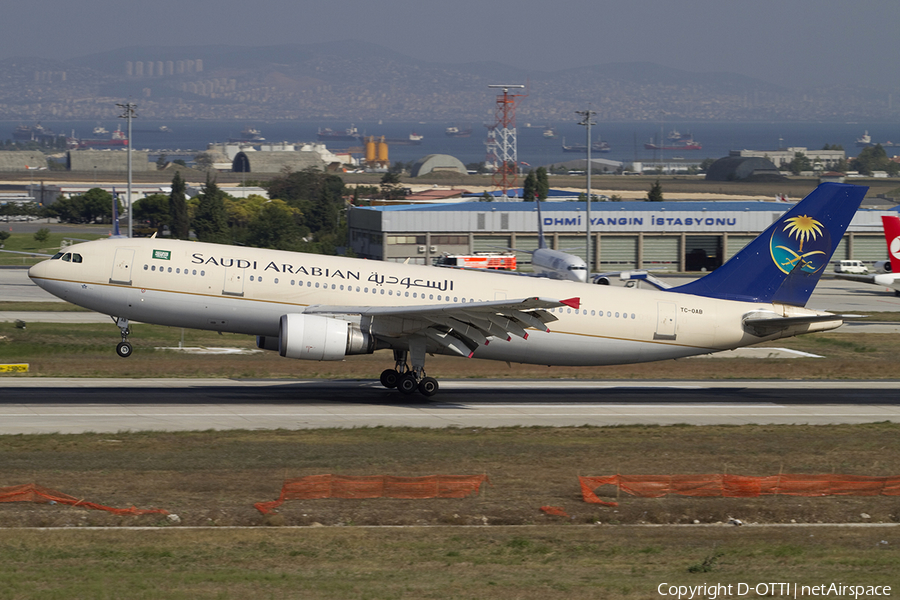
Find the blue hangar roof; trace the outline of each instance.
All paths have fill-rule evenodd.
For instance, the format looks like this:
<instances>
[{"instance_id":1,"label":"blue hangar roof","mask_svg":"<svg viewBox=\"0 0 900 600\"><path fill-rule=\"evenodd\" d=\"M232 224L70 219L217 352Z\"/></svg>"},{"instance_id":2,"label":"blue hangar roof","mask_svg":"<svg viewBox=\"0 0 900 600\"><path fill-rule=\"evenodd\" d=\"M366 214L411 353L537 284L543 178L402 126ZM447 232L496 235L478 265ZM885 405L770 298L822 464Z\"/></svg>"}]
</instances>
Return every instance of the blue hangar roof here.
<instances>
[{"instance_id":1,"label":"blue hangar roof","mask_svg":"<svg viewBox=\"0 0 900 600\"><path fill-rule=\"evenodd\" d=\"M703 201L667 202L626 201L622 202L591 202L591 210L607 212L618 211L633 212L650 210L655 211L665 210L672 211L730 211L769 212L776 211L783 212L792 207L795 203L777 202L732 201ZM433 212L479 212L494 211L517 212L532 212L537 210L535 202L466 202L464 203L420 204L355 207L358 208L386 212L412 211ZM542 202L542 210L550 212L564 211L568 212L587 211L586 202Z\"/></svg>"}]
</instances>

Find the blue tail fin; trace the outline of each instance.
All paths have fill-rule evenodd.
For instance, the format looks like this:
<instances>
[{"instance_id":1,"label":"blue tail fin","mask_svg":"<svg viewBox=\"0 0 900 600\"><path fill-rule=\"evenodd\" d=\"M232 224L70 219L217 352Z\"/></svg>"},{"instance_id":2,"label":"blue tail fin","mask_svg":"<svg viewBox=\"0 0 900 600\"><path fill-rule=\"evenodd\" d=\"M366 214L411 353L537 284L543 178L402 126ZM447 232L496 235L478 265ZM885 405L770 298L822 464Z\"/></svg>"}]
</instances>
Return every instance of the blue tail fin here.
<instances>
[{"instance_id":1,"label":"blue tail fin","mask_svg":"<svg viewBox=\"0 0 900 600\"><path fill-rule=\"evenodd\" d=\"M535 201L537 206L538 218L538 233L539 237L538 244L538 249L543 249L547 248L544 236L543 229L543 220L541 214L541 208L540 206L541 202L539 198L535 197Z\"/></svg>"},{"instance_id":2,"label":"blue tail fin","mask_svg":"<svg viewBox=\"0 0 900 600\"><path fill-rule=\"evenodd\" d=\"M823 183L722 266L703 278L668 291L731 300L780 303L797 306L805 305L844 234L867 191L868 187L833 183Z\"/></svg>"}]
</instances>

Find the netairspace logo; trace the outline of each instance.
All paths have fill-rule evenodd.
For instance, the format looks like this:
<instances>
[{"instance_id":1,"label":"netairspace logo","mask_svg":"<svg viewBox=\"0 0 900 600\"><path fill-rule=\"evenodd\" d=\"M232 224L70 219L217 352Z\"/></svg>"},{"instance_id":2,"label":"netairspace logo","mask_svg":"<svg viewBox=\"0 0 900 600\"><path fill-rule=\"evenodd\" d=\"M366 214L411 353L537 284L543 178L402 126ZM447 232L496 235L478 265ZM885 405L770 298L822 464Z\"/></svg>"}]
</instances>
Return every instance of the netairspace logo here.
<instances>
[{"instance_id":1,"label":"netairspace logo","mask_svg":"<svg viewBox=\"0 0 900 600\"><path fill-rule=\"evenodd\" d=\"M816 585L803 585L787 582L770 582L753 584L744 583L730 584L706 584L694 586L676 585L661 583L657 588L657 593L661 596L682 600L702 599L713 600L724 597L776 597L799 598L822 597L845 598L891 597L891 586L861 585L846 585L842 583L835 583Z\"/></svg>"}]
</instances>

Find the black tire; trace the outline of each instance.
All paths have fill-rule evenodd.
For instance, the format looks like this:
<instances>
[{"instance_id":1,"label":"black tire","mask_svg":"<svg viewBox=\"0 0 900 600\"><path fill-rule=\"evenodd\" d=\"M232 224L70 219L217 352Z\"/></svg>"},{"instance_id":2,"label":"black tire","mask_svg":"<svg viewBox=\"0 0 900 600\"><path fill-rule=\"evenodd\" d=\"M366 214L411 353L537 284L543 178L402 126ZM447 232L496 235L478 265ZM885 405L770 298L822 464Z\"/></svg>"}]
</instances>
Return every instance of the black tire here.
<instances>
[{"instance_id":1,"label":"black tire","mask_svg":"<svg viewBox=\"0 0 900 600\"><path fill-rule=\"evenodd\" d=\"M437 393L439 386L437 380L431 377L425 377L419 382L418 387L419 392L426 397L430 397Z\"/></svg>"},{"instance_id":2,"label":"black tire","mask_svg":"<svg viewBox=\"0 0 900 600\"><path fill-rule=\"evenodd\" d=\"M418 390L418 383L415 377L411 372L402 376L397 382L397 388L402 394L408 395L413 393Z\"/></svg>"},{"instance_id":3,"label":"black tire","mask_svg":"<svg viewBox=\"0 0 900 600\"><path fill-rule=\"evenodd\" d=\"M123 341L118 344L116 348L116 352L118 356L123 358L127 358L131 356L133 351L132 345L128 342Z\"/></svg>"},{"instance_id":4,"label":"black tire","mask_svg":"<svg viewBox=\"0 0 900 600\"><path fill-rule=\"evenodd\" d=\"M390 389L396 387L399 379L400 375L396 370L392 369L386 369L381 373L380 380L381 384L385 387Z\"/></svg>"}]
</instances>

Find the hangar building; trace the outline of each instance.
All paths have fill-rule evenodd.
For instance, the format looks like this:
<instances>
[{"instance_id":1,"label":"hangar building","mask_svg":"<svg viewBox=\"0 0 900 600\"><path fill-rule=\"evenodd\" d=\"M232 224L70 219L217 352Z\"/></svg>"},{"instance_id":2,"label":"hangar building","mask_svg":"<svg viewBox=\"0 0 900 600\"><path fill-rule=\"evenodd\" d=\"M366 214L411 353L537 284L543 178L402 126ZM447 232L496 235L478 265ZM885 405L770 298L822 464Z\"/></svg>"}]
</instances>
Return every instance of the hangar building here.
<instances>
[{"instance_id":1,"label":"hangar building","mask_svg":"<svg viewBox=\"0 0 900 600\"><path fill-rule=\"evenodd\" d=\"M719 266L762 232L793 205L780 202L595 202L591 204L592 270L598 272L637 269L660 271L698 271ZM537 211L534 202L468 202L467 203L352 207L349 213L350 246L358 257L429 265L443 253L460 254L501 251L507 247L528 250L538 248ZM585 202L549 202L541 205L545 236L550 246L585 258L586 240ZM872 262L885 259L886 251L880 217L897 211L859 210L831 260L836 261L849 258Z\"/></svg>"}]
</instances>

